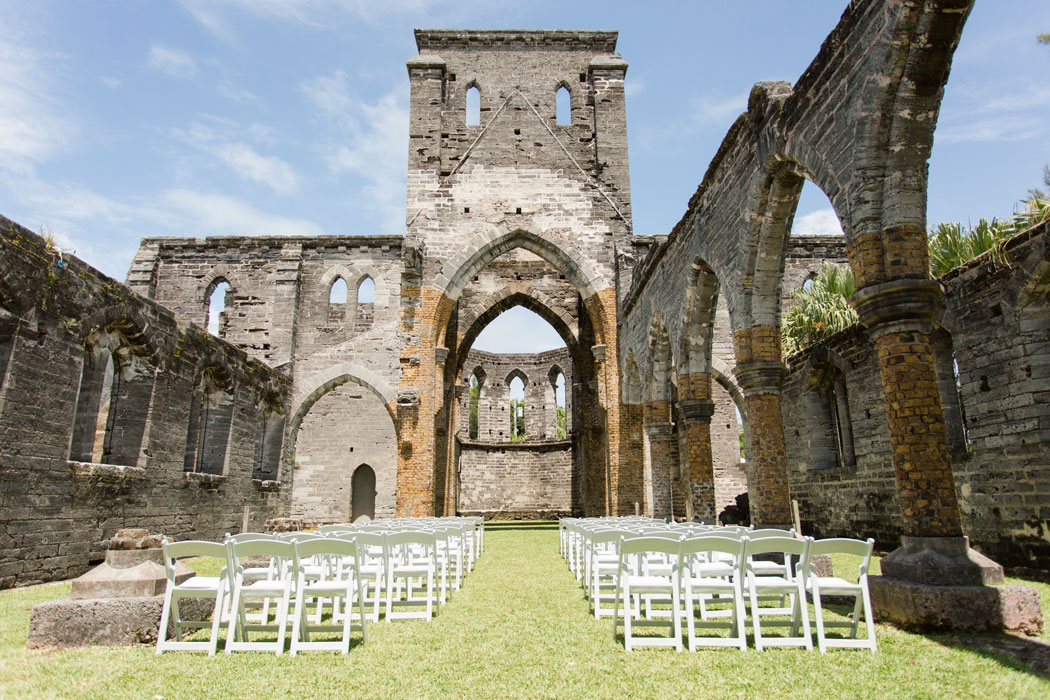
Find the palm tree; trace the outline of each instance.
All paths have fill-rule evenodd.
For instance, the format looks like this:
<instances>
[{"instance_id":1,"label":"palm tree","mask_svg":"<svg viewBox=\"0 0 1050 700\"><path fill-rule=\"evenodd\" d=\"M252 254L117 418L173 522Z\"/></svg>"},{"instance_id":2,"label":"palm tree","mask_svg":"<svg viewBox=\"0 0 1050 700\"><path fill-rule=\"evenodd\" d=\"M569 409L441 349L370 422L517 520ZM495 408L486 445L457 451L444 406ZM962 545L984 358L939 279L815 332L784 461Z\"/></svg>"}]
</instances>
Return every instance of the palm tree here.
<instances>
[{"instance_id":1,"label":"palm tree","mask_svg":"<svg viewBox=\"0 0 1050 700\"><path fill-rule=\"evenodd\" d=\"M857 322L857 314L847 301L855 290L854 278L851 270L847 267L824 263L821 272L802 288L791 295L792 304L785 314L782 323L782 342L785 355L790 355L850 326Z\"/></svg>"}]
</instances>

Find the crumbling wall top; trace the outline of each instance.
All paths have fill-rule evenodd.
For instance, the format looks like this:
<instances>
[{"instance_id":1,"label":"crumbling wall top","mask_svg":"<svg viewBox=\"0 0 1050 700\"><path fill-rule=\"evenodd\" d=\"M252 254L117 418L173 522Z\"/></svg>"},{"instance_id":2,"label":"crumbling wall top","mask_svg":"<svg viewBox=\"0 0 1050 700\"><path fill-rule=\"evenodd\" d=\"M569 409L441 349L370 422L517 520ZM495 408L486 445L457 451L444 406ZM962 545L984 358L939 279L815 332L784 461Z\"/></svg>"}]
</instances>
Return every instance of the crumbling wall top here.
<instances>
[{"instance_id":1,"label":"crumbling wall top","mask_svg":"<svg viewBox=\"0 0 1050 700\"><path fill-rule=\"evenodd\" d=\"M525 50L529 49L579 51L610 54L615 53L618 31L519 30L459 30L415 29L417 48L421 53L451 50Z\"/></svg>"}]
</instances>

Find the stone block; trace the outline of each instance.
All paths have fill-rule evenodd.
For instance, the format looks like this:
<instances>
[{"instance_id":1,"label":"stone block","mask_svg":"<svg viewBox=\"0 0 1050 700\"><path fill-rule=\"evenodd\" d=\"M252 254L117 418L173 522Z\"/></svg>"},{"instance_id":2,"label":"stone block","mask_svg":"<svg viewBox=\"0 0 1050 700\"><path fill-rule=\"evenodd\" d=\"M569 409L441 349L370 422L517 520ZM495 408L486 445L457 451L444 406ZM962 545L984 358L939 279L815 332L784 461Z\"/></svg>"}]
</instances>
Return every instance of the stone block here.
<instances>
[{"instance_id":1,"label":"stone block","mask_svg":"<svg viewBox=\"0 0 1050 700\"><path fill-rule=\"evenodd\" d=\"M46 602L34 606L31 613L27 646L31 648L62 648L97 645L104 646L123 646L135 644L152 644L156 642L164 596L145 597L80 600L66 599ZM213 605L212 600L188 598L179 602L183 618L208 619ZM173 634L173 625L169 624L168 635Z\"/></svg>"},{"instance_id":2,"label":"stone block","mask_svg":"<svg viewBox=\"0 0 1050 700\"><path fill-rule=\"evenodd\" d=\"M1035 588L1019 585L997 586L952 586L910 582L881 576L868 577L873 609L877 618L908 629L934 629L982 632L1012 630L1035 634L1042 630L1043 620L1039 593Z\"/></svg>"}]
</instances>

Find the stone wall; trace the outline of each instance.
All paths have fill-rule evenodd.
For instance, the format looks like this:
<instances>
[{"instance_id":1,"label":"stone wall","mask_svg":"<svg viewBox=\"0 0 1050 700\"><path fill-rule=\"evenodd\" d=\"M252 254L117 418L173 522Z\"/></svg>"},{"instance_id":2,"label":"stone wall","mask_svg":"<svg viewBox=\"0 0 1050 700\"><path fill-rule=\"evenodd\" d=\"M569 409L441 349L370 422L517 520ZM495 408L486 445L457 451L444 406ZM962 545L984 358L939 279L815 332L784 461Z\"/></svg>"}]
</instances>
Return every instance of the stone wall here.
<instances>
[{"instance_id":1,"label":"stone wall","mask_svg":"<svg viewBox=\"0 0 1050 700\"><path fill-rule=\"evenodd\" d=\"M578 503L573 497L575 483L572 466L572 445L568 439L541 444L535 443L509 443L459 442L459 508L461 514L491 517L560 517L580 511Z\"/></svg>"},{"instance_id":2,"label":"stone wall","mask_svg":"<svg viewBox=\"0 0 1050 700\"><path fill-rule=\"evenodd\" d=\"M355 470L366 464L375 472L375 518L387 518L395 516L396 462L396 433L393 421L384 404L368 389L352 382L347 382L330 390L315 402L302 421L295 443L294 474L292 481L291 516L314 522L349 522L351 518L352 480Z\"/></svg>"},{"instance_id":3,"label":"stone wall","mask_svg":"<svg viewBox=\"0 0 1050 700\"><path fill-rule=\"evenodd\" d=\"M1045 224L1012 240L1001 263L987 256L945 275L940 330L934 337L934 349L964 530L972 545L1005 565L1045 569L1050 558L1050 413L1050 306L1048 300L1050 253ZM864 334L855 326L790 358L790 371L785 386L783 413L792 495L799 499L804 530L815 535L874 536L880 549L892 549L900 538L900 525L883 398L875 352ZM831 442L830 409L820 395L830 372L844 374L855 464L844 464L828 456ZM958 390L953 369L953 354L958 366Z\"/></svg>"},{"instance_id":4,"label":"stone wall","mask_svg":"<svg viewBox=\"0 0 1050 700\"><path fill-rule=\"evenodd\" d=\"M348 520L351 473L365 462L377 471L377 515L392 515L395 507L396 439L390 412L397 393L399 348L397 330L403 238L392 236L325 236L293 238L276 237L144 238L128 276L129 285L171 307L180 318L206 318L209 292L220 279L231 285L219 330L223 337L257 359L285 369L291 376L289 449L297 458L292 480L301 475L306 483L293 486L293 514L313 520ZM345 303L331 303L332 284L341 279L348 285ZM366 278L374 283L374 300L358 303L359 289ZM346 440L343 448L331 443L336 435ZM334 426L337 432L327 433L319 426ZM351 446L367 455L350 454ZM338 390L338 395L328 399L327 392Z\"/></svg>"},{"instance_id":5,"label":"stone wall","mask_svg":"<svg viewBox=\"0 0 1050 700\"><path fill-rule=\"evenodd\" d=\"M278 489L280 455L282 426L289 409L290 384L286 377L194 325L180 326L171 311L68 255L60 256L39 235L0 217L0 416L0 587L76 576L104 557L103 543L120 528L139 527L181 538L216 538L240 529L245 508L250 509L249 527L259 529L287 503L287 492ZM211 411L201 387L205 379L215 382L226 399L223 411ZM111 384L104 380L108 358L113 358L116 379ZM196 400L203 406L196 428L190 422ZM265 428L266 407L273 408L269 438Z\"/></svg>"}]
</instances>

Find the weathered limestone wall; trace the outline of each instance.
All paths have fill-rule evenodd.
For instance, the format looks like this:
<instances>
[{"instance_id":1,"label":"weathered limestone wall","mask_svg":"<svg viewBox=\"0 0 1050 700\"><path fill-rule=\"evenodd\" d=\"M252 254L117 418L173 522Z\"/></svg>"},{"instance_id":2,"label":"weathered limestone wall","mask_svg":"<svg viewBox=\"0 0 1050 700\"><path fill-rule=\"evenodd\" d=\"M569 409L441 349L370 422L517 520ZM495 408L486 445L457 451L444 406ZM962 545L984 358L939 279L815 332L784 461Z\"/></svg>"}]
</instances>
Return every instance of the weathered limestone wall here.
<instances>
[{"instance_id":1,"label":"weathered limestone wall","mask_svg":"<svg viewBox=\"0 0 1050 700\"><path fill-rule=\"evenodd\" d=\"M935 353L953 457L953 468L964 528L974 546L1005 565L1046 569L1050 556L1050 446L1050 336L1050 306L1046 297L1050 284L1050 249L1045 225L1014 239L1007 249L1006 264L997 264L986 257L948 274L942 281L945 290L940 321L945 330L935 335ZM901 533L877 361L872 345L855 326L791 358L784 396L783 413L792 494L799 499L804 529L817 535L875 536L881 549L893 548ZM825 447L829 438L828 410L819 400L821 373L830 364L839 367L845 375L856 465L827 464ZM952 352L958 363L958 394L952 367Z\"/></svg>"},{"instance_id":2,"label":"weathered limestone wall","mask_svg":"<svg viewBox=\"0 0 1050 700\"><path fill-rule=\"evenodd\" d=\"M360 463L368 463L377 471L377 513L392 514L396 476L393 428L388 409L396 399L399 347L397 331L403 239L397 236L290 237L154 238L144 240L128 275L129 285L171 307L182 318L207 318L209 292L220 279L230 284L219 334L257 359L287 370L291 376L290 447L298 459L307 454L316 461L309 467L301 465L291 476L303 475L307 483L294 489L294 511L297 516L320 520L348 519L350 474ZM348 410L339 399L333 399L318 420L310 420L318 402L329 391L342 385L346 394L368 392L366 423L377 422L373 462L349 456L349 445L372 443L359 419L340 426L338 435L348 439L345 456L328 442L332 438L315 427L330 419L332 412ZM346 303L330 303L331 286L339 278L347 284ZM374 283L374 301L358 303L358 289L366 278ZM339 472L328 491L318 479L331 468Z\"/></svg>"},{"instance_id":3,"label":"weathered limestone wall","mask_svg":"<svg viewBox=\"0 0 1050 700\"><path fill-rule=\"evenodd\" d=\"M299 517L315 522L348 522L351 516L352 490L352 476L360 465L369 465L376 474L375 517L394 517L396 480L396 433L392 419L385 405L368 389L349 381L329 391L315 402L303 420L297 437L290 513L292 517Z\"/></svg>"},{"instance_id":4,"label":"weathered limestone wall","mask_svg":"<svg viewBox=\"0 0 1050 700\"><path fill-rule=\"evenodd\" d=\"M574 486L571 445L569 440L525 443L505 443L464 441L459 440L459 508L461 514L497 517L559 517L578 512L578 502L573 498Z\"/></svg>"},{"instance_id":5,"label":"weathered limestone wall","mask_svg":"<svg viewBox=\"0 0 1050 700\"><path fill-rule=\"evenodd\" d=\"M420 55L408 62L411 95L405 275L402 280L400 413L402 420L398 499L415 512L440 512L453 508L455 449L451 438L458 368L445 363L461 359L456 317L469 312L460 301L465 289L486 266L511 251L523 249L550 264L578 295L577 309L587 309L577 333L566 333L579 381L588 387L578 398L580 445L576 453L586 467L584 482L588 513L613 511L619 441L616 320L618 300L617 274L630 275L617 253L631 248L630 200L623 82L627 64L615 54L616 32L478 31L418 30L416 36ZM480 90L481 124L467 126L466 93L473 86ZM566 125L556 123L555 95L562 86L571 94L571 116ZM530 299L541 302L535 290L520 289Z\"/></svg>"},{"instance_id":6,"label":"weathered limestone wall","mask_svg":"<svg viewBox=\"0 0 1050 700\"><path fill-rule=\"evenodd\" d=\"M464 381L469 382L470 375L477 373L484 378L479 390L478 413L478 440L485 442L509 442L511 438L509 405L510 399L510 380L518 376L524 381L525 425L525 440L552 440L557 438L556 412L557 408L555 388L551 381L552 376L559 372L564 376L566 389L565 401L567 433L572 431L573 391L572 361L567 349L556 350L530 354L491 353L473 350L468 353L464 371ZM469 440L469 392L464 391L460 407L461 419L460 438Z\"/></svg>"},{"instance_id":7,"label":"weathered limestone wall","mask_svg":"<svg viewBox=\"0 0 1050 700\"><path fill-rule=\"evenodd\" d=\"M249 527L260 528L288 502L276 481L256 479L265 405L268 401L287 417L290 386L287 378L195 325L179 327L171 311L70 256L58 257L40 237L4 217L0 220L0 362L0 587L76 576L104 557L103 543L120 528L139 527L181 538L221 538L225 532L240 530L244 507L250 508ZM203 373L219 377L232 398L222 431L229 449L208 459L219 468L215 475L184 471L191 405ZM112 349L122 387L108 405L107 464L86 463L70 458L81 436L93 443L100 396L88 400L94 361L86 359L86 348ZM280 450L279 438L266 457L276 465Z\"/></svg>"}]
</instances>

